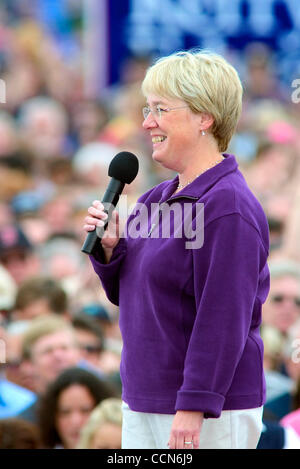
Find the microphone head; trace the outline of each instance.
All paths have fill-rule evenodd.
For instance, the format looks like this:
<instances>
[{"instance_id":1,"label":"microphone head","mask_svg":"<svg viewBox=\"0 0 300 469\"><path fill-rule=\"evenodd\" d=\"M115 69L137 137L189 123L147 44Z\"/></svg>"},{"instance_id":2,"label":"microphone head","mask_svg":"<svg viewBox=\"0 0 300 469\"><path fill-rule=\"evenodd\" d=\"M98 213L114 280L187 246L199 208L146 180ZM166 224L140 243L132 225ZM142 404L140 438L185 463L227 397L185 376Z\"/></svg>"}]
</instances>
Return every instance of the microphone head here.
<instances>
[{"instance_id":1,"label":"microphone head","mask_svg":"<svg viewBox=\"0 0 300 469\"><path fill-rule=\"evenodd\" d=\"M138 159L134 154L129 152L124 151L117 154L112 160L109 166L108 173L109 176L118 180L124 183L129 184L134 180L138 173L139 167L139 163Z\"/></svg>"}]
</instances>

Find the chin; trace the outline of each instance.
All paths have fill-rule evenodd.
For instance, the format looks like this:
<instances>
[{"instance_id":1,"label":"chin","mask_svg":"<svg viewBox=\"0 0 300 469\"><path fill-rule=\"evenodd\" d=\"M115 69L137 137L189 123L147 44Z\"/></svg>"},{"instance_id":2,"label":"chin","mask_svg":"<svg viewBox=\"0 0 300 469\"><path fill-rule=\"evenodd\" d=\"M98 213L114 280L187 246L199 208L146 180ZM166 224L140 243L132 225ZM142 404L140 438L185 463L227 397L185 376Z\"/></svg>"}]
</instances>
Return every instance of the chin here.
<instances>
[{"instance_id":1,"label":"chin","mask_svg":"<svg viewBox=\"0 0 300 469\"><path fill-rule=\"evenodd\" d=\"M160 156L159 152L158 152L154 150L152 152L152 158L156 161L160 161Z\"/></svg>"},{"instance_id":2,"label":"chin","mask_svg":"<svg viewBox=\"0 0 300 469\"><path fill-rule=\"evenodd\" d=\"M159 152L155 152L155 150L152 154L152 158L155 162L159 163L165 167L167 167L166 164L167 164L163 156L163 154L162 156Z\"/></svg>"},{"instance_id":3,"label":"chin","mask_svg":"<svg viewBox=\"0 0 300 469\"><path fill-rule=\"evenodd\" d=\"M157 163L158 163L165 168L172 171L176 171L176 170L172 164L170 162L166 161L161 157L158 156L160 155L152 155L152 159Z\"/></svg>"}]
</instances>

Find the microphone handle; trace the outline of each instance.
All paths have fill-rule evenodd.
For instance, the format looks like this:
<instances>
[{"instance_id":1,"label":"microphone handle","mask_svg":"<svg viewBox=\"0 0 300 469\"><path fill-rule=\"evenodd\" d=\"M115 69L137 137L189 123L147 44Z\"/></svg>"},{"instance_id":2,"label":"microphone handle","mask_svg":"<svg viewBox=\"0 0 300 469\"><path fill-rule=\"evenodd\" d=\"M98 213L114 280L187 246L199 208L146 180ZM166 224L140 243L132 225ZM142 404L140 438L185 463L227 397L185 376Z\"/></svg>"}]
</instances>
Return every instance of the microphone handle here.
<instances>
[{"instance_id":1,"label":"microphone handle","mask_svg":"<svg viewBox=\"0 0 300 469\"><path fill-rule=\"evenodd\" d=\"M116 206L118 202L125 185L124 183L114 178L112 178L107 188L102 200L102 204L104 205L104 210L108 216L104 226L97 232L97 228L87 234L86 238L81 249L81 251L87 254L92 254L97 242L100 242L110 220L112 215L112 212Z\"/></svg>"}]
</instances>

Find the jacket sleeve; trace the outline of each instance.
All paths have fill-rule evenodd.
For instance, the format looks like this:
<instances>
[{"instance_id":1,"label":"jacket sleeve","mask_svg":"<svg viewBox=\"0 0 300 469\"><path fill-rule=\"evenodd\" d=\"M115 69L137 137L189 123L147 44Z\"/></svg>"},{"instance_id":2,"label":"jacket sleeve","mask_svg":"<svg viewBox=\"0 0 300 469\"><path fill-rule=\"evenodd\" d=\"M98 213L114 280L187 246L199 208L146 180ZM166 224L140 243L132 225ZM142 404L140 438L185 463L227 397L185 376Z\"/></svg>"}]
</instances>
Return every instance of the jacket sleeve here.
<instances>
[{"instance_id":1,"label":"jacket sleeve","mask_svg":"<svg viewBox=\"0 0 300 469\"><path fill-rule=\"evenodd\" d=\"M253 307L257 294L260 271L266 263L267 254L258 231L238 214L234 213L219 218L209 223L204 229L204 242L202 248L193 250L193 280L196 305L196 314L191 336L189 340L185 361L183 383L177 394L176 410L197 410L203 412L205 417L219 417L223 407L226 394L229 389L246 343L251 324Z\"/></svg>"},{"instance_id":2,"label":"jacket sleeve","mask_svg":"<svg viewBox=\"0 0 300 469\"><path fill-rule=\"evenodd\" d=\"M120 239L116 247L114 248L112 256L108 264L104 263L102 246L99 244L99 253L89 256L93 267L96 273L99 277L106 294L107 298L115 305L119 306L119 274L121 265L123 260L126 255L126 243L127 243L125 238L120 238Z\"/></svg>"},{"instance_id":3,"label":"jacket sleeve","mask_svg":"<svg viewBox=\"0 0 300 469\"><path fill-rule=\"evenodd\" d=\"M97 251L89 256L93 267L101 282L107 297L113 304L119 306L119 275L121 266L127 252L127 239L122 236L113 251L110 261L107 265L104 260L104 252L101 243L97 243ZM153 189L150 189L138 199L137 203L144 203L148 196L152 193ZM133 209L127 220L126 225L128 225L134 216L135 210ZM125 233L127 233L127 229L126 227Z\"/></svg>"}]
</instances>

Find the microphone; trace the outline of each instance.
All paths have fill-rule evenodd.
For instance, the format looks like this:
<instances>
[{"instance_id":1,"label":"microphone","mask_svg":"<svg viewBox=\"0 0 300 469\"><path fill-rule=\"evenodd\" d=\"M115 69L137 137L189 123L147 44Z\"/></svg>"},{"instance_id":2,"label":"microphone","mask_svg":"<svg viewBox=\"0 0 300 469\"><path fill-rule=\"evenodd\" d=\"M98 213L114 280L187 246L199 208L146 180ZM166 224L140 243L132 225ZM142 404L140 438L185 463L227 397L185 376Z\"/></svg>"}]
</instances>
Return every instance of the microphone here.
<instances>
[{"instance_id":1,"label":"microphone","mask_svg":"<svg viewBox=\"0 0 300 469\"><path fill-rule=\"evenodd\" d=\"M137 157L132 153L124 151L117 154L112 160L109 166L108 173L111 179L102 200L102 203L108 216L104 226L100 230L96 229L88 233L81 249L81 251L87 254L92 254L92 253L97 241L102 239L104 233L111 218L112 212L116 206L119 200L119 198L124 188L125 184L130 184L137 176L139 168L139 162Z\"/></svg>"}]
</instances>

